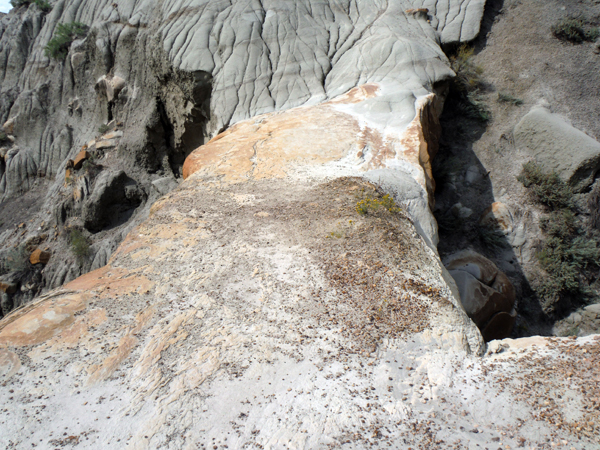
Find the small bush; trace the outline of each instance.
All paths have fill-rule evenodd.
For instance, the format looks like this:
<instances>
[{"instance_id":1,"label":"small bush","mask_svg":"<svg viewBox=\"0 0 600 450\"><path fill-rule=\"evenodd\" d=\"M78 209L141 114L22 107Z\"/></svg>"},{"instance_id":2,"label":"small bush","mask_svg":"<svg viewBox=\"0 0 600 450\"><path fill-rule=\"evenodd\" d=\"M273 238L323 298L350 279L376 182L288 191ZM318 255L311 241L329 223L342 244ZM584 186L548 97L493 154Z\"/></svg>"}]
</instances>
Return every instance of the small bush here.
<instances>
[{"instance_id":1,"label":"small bush","mask_svg":"<svg viewBox=\"0 0 600 450\"><path fill-rule=\"evenodd\" d=\"M70 245L72 253L81 261L89 256L89 248L90 248L88 240L84 234L78 229L73 229L70 234Z\"/></svg>"},{"instance_id":2,"label":"small bush","mask_svg":"<svg viewBox=\"0 0 600 450\"><path fill-rule=\"evenodd\" d=\"M523 100L520 99L513 96L509 94L502 93L498 93L498 102L511 104L515 106L520 106L523 104Z\"/></svg>"},{"instance_id":3,"label":"small bush","mask_svg":"<svg viewBox=\"0 0 600 450\"><path fill-rule=\"evenodd\" d=\"M62 23L57 25L53 38L49 41L45 48L45 53L47 57L62 60L66 58L71 44L76 38L85 37L88 29L87 25L77 22L65 23L67 24Z\"/></svg>"},{"instance_id":4,"label":"small bush","mask_svg":"<svg viewBox=\"0 0 600 450\"><path fill-rule=\"evenodd\" d=\"M358 214L365 215L371 212L377 212L381 207L385 209L391 213L396 213L401 211L401 208L398 207L392 197L388 193L381 198L375 198L375 199L368 197L364 199L359 201L356 206L356 210Z\"/></svg>"},{"instance_id":5,"label":"small bush","mask_svg":"<svg viewBox=\"0 0 600 450\"><path fill-rule=\"evenodd\" d=\"M98 131L101 134L103 134L109 131L110 127L106 124L103 124L99 126Z\"/></svg>"},{"instance_id":6,"label":"small bush","mask_svg":"<svg viewBox=\"0 0 600 450\"><path fill-rule=\"evenodd\" d=\"M44 0L11 0L10 3L12 6L16 8L25 5L35 4L41 11L45 12L49 12L52 8L52 6L48 1Z\"/></svg>"},{"instance_id":7,"label":"small bush","mask_svg":"<svg viewBox=\"0 0 600 450\"><path fill-rule=\"evenodd\" d=\"M584 41L595 41L600 35L600 30L596 27L586 27L580 19L569 18L561 20L551 28L555 37L561 40L567 41L575 43L580 43Z\"/></svg>"},{"instance_id":8,"label":"small bush","mask_svg":"<svg viewBox=\"0 0 600 450\"><path fill-rule=\"evenodd\" d=\"M8 138L6 134L6 133L0 131L0 144L1 144L8 140Z\"/></svg>"},{"instance_id":9,"label":"small bush","mask_svg":"<svg viewBox=\"0 0 600 450\"><path fill-rule=\"evenodd\" d=\"M452 86L458 101L458 107L464 115L471 118L485 123L491 119L491 114L485 103L483 95L484 82L482 76L484 69L473 62L474 49L462 44L458 49L456 53L450 56L450 64L456 75L452 82Z\"/></svg>"},{"instance_id":10,"label":"small bush","mask_svg":"<svg viewBox=\"0 0 600 450\"><path fill-rule=\"evenodd\" d=\"M522 173L517 178L526 188L531 188L537 199L541 203L553 209L561 209L565 208L569 209L573 207L573 198L574 194L572 190L555 172L549 173L545 173L537 163L533 162L524 163Z\"/></svg>"}]
</instances>

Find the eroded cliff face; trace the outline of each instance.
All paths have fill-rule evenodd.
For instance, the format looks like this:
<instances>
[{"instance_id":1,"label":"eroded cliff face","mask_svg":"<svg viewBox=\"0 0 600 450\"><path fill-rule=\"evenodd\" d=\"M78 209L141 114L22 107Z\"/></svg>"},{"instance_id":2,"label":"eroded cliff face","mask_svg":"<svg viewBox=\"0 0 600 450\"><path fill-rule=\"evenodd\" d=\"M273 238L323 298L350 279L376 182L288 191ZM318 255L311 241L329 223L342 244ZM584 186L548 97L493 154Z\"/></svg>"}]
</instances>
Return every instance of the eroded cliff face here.
<instances>
[{"instance_id":1,"label":"eroded cliff face","mask_svg":"<svg viewBox=\"0 0 600 450\"><path fill-rule=\"evenodd\" d=\"M145 1L57 1L48 14L33 4L15 9L0 21L0 115L7 137L0 152L0 196L6 216L0 237L6 249L25 243L27 252L39 245L63 256L51 259L36 285L13 299L14 306L34 297L41 290L61 285L82 273L102 266L133 225L143 219L153 201L177 185L185 157L193 150L237 122L267 113L307 105L317 105L367 83L378 83L379 94L357 105L351 113L361 125L376 130L384 140L392 134L399 143L422 111L421 103L432 94L443 93L443 83L453 74L439 45L467 41L478 33L484 2L473 0L365 2L327 2L307 0L286 2L190 1L182 3ZM53 60L43 52L60 24L79 22L89 27L86 37L74 40L65 60ZM410 175L432 192L429 160L435 147L435 133L430 133L416 157L421 167ZM91 247L84 258L62 251L69 247L73 228L81 231ZM70 166L82 150L88 152L84 169ZM94 216L112 206L118 213L113 217ZM428 231L435 246L435 230ZM439 110L443 97L435 101Z\"/></svg>"}]
</instances>

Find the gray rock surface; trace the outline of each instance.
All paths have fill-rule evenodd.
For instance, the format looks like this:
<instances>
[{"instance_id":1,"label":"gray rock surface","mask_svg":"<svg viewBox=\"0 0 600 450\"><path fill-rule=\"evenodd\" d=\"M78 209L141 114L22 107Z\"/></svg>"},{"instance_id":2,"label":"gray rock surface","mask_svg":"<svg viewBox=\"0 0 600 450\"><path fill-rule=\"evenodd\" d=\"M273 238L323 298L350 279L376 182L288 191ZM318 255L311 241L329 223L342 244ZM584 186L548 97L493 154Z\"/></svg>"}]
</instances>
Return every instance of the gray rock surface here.
<instances>
[{"instance_id":1,"label":"gray rock surface","mask_svg":"<svg viewBox=\"0 0 600 450\"><path fill-rule=\"evenodd\" d=\"M140 222L154 200L176 185L169 183L152 184L154 180L180 178L182 164L189 153L232 124L263 113L323 102L366 82L379 82L381 93L349 111L359 115L373 127L401 132L414 120L416 102L453 74L440 45L471 40L478 34L484 3L480 0L416 0L323 2L319 0L216 1L188 0L181 2L89 0L58 0L47 14L33 4L16 8L0 20L0 121L10 136L0 168L0 204L35 190L45 197L33 226L45 231L50 221L57 225L56 234L49 233L56 247L64 251L65 226L81 226L76 219L81 217L93 231L92 248L105 249L84 263L54 259L45 270L47 287L72 278L107 260L106 250L115 248L114 236L123 236L124 225L98 233L107 223L94 206L99 200L94 174L71 173L68 163L87 145L99 172L121 170L149 196L126 222ZM65 61L49 59L43 51L60 23L80 22L90 27L86 37L74 40ZM435 227L422 204L422 193L414 193L409 201L417 215L432 246L437 242ZM14 245L19 234L14 231L2 245ZM102 135L107 124L121 135ZM414 8L426 8L427 12L412 14Z\"/></svg>"},{"instance_id":2,"label":"gray rock surface","mask_svg":"<svg viewBox=\"0 0 600 450\"><path fill-rule=\"evenodd\" d=\"M514 132L515 145L519 148L529 150L533 158L547 171L555 171L577 191L583 190L591 185L597 172L600 168L600 142L573 127L560 116L542 107L536 107L526 114L515 127Z\"/></svg>"}]
</instances>

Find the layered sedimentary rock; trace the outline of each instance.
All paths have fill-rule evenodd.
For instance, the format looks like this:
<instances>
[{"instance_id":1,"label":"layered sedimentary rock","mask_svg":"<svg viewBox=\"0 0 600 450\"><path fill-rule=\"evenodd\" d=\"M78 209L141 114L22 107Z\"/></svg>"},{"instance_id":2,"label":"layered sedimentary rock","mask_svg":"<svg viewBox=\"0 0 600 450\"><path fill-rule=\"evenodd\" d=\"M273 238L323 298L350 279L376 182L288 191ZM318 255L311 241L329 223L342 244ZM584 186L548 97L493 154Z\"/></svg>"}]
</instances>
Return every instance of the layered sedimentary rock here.
<instances>
[{"instance_id":1,"label":"layered sedimentary rock","mask_svg":"<svg viewBox=\"0 0 600 450\"><path fill-rule=\"evenodd\" d=\"M107 264L15 310L0 321L0 443L8 447L73 445L82 448L230 448L425 447L498 442L512 447L549 438L591 441L598 416L591 395L573 407L560 403L541 420L538 407L523 399L525 378L501 386L520 359L553 358L567 347L571 364L597 364L598 340L536 342L548 352L521 351L519 343L504 343L483 361L483 337L461 307L458 291L436 254L436 228L430 210L433 187L430 164L435 152L444 83L452 73L439 45L474 38L479 27L483 1L318 2L309 0L266 2L58 2L44 21L32 6L4 32L2 42L12 39L30 22L36 27L21 81L5 75L2 90L15 99L6 118L15 144L11 151L27 164L5 167L22 189L28 186L19 176L48 148L35 147L20 130L34 117L43 131L70 123L57 160L65 167L80 151L104 150L99 164L78 178L70 196L79 202L84 228L100 235L113 225L105 214L112 206L153 200L178 184L173 180L181 169L184 181L153 204L148 217L129 233ZM73 19L92 25L87 39L73 43L65 64L49 63L41 53L56 23ZM563 363L548 366L545 386L577 399L598 389L589 379L567 374ZM41 83L56 108L51 116L41 106ZM114 134L100 138L92 130L111 119ZM3 47L6 60L22 61ZM155 197L141 190L151 184Z\"/></svg>"},{"instance_id":2,"label":"layered sedimentary rock","mask_svg":"<svg viewBox=\"0 0 600 450\"><path fill-rule=\"evenodd\" d=\"M414 121L425 98L437 91L443 92L443 82L453 75L440 45L468 41L478 34L484 0L395 1L224 1L190 0L182 2L59 0L47 14L34 4L19 7L0 20L0 119L8 136L0 166L0 200L8 201L31 189L45 198L25 239L33 239L39 227L56 248L70 244L65 239L72 227L84 229L91 246L87 260L70 257L51 260L44 274L43 288L54 287L104 263L125 234L142 219L152 201L177 185L184 159L190 152L233 124L267 113L326 102L367 83L378 83L380 93L359 105L359 123L397 140ZM118 223L109 225L102 217L81 221L102 170L122 170L142 190ZM74 39L65 60L50 59L43 50L61 25L77 21L89 27L86 37ZM69 164L89 143L89 170L73 170ZM16 245L23 237L8 230L0 238L9 247ZM124 135L105 140L101 136L107 123ZM432 184L425 160L425 173L413 178L424 178L431 196ZM411 197L420 202L421 193L409 186ZM418 155L433 154L431 147Z\"/></svg>"}]
</instances>

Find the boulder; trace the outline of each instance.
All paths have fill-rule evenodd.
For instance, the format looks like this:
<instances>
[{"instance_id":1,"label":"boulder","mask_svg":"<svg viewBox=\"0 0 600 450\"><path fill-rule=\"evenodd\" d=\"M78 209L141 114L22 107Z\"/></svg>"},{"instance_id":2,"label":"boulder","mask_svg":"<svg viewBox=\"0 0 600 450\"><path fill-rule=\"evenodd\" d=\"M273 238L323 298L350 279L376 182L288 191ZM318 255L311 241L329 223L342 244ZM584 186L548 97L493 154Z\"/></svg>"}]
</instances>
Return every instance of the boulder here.
<instances>
[{"instance_id":1,"label":"boulder","mask_svg":"<svg viewBox=\"0 0 600 450\"><path fill-rule=\"evenodd\" d=\"M591 137L567 123L564 118L542 107L535 107L521 119L514 129L514 138L517 148L530 151L533 158L546 172L555 171L578 192L584 190L592 184L596 174L600 168L600 143Z\"/></svg>"},{"instance_id":2,"label":"boulder","mask_svg":"<svg viewBox=\"0 0 600 450\"><path fill-rule=\"evenodd\" d=\"M453 256L446 263L446 267L456 282L460 295L461 303L469 316L481 330L484 338L488 341L494 339L501 339L509 336L516 317L514 306L516 298L515 291L508 277L489 260L481 255L471 251L466 251Z\"/></svg>"},{"instance_id":3,"label":"boulder","mask_svg":"<svg viewBox=\"0 0 600 450\"><path fill-rule=\"evenodd\" d=\"M85 150L81 150L77 155L73 161L73 168L77 170L81 168L84 162L85 161L91 157L91 155Z\"/></svg>"},{"instance_id":4,"label":"boulder","mask_svg":"<svg viewBox=\"0 0 600 450\"><path fill-rule=\"evenodd\" d=\"M6 280L0 280L0 291L6 294L12 294L17 291L17 286L16 284Z\"/></svg>"},{"instance_id":5,"label":"boulder","mask_svg":"<svg viewBox=\"0 0 600 450\"><path fill-rule=\"evenodd\" d=\"M127 176L122 170L112 171L104 171L97 178L92 192L82 209L82 217L84 221L84 225L90 232L97 232L112 224L120 223L125 218L130 216L133 211L143 200L144 194L137 185L135 181Z\"/></svg>"},{"instance_id":6,"label":"boulder","mask_svg":"<svg viewBox=\"0 0 600 450\"><path fill-rule=\"evenodd\" d=\"M36 264L46 264L50 261L51 253L46 251L42 251L42 250L38 248L38 249L34 250L30 256L30 263L35 265Z\"/></svg>"},{"instance_id":7,"label":"boulder","mask_svg":"<svg viewBox=\"0 0 600 450\"><path fill-rule=\"evenodd\" d=\"M479 221L479 225L489 228L501 231L505 234L507 234L511 232L513 228L513 218L509 208L503 203L499 202L495 202L487 208L482 214Z\"/></svg>"}]
</instances>

